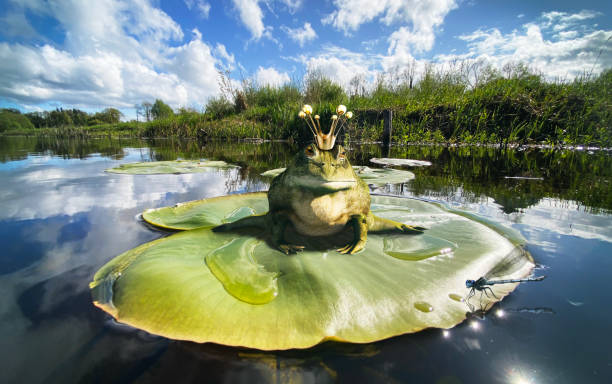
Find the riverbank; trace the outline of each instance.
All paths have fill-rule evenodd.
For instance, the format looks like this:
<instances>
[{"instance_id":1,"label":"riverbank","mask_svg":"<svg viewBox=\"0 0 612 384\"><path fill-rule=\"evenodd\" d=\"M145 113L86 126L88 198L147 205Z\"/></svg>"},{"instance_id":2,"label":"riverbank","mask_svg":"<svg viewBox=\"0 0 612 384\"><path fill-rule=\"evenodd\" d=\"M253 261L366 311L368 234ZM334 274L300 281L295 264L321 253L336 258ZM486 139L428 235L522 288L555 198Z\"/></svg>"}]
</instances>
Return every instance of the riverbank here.
<instances>
[{"instance_id":1,"label":"riverbank","mask_svg":"<svg viewBox=\"0 0 612 384\"><path fill-rule=\"evenodd\" d=\"M4 124L1 135L51 135L61 137L89 137L102 136L125 137L179 137L203 139L239 139L254 138L267 140L280 139L297 140L308 139L308 132L297 113L304 102L311 103L324 122L329 121L336 105L342 103L355 112L354 117L347 126L345 136L349 141L372 142L382 141L383 112L390 109L393 113L392 142L398 144L410 143L487 144L531 144L557 146L585 146L612 147L612 68L597 76L584 76L571 82L546 82L542 75L534 74L519 66L514 71L503 75L494 71L482 74L476 85L459 72L426 72L421 80L413 84L412 80L387 82L382 79L375 88L368 92L358 90L348 95L341 87L322 77L309 78L303 87L289 84L278 88L247 86L231 92L227 97L209 100L204 114L184 109L147 122L132 121L81 126L37 127L23 123L23 116L11 116L22 123Z\"/></svg>"}]
</instances>

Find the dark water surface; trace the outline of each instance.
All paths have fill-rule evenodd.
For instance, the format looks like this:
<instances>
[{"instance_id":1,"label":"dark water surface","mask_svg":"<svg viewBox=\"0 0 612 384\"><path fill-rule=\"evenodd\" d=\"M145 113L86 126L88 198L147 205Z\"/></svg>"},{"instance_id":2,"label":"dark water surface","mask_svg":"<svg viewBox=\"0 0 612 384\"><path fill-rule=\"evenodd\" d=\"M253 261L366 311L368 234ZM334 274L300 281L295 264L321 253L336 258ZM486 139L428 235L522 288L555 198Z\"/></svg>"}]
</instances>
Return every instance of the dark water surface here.
<instances>
[{"instance_id":1,"label":"dark water surface","mask_svg":"<svg viewBox=\"0 0 612 384\"><path fill-rule=\"evenodd\" d=\"M535 273L549 276L541 283L523 284L483 317L475 317L448 331L433 329L365 345L327 343L305 351L269 352L168 340L117 323L92 305L88 285L97 269L118 254L166 234L143 225L136 217L143 210L207 197L267 189L269 180L258 175L265 170L285 166L298 147L276 143L253 144L227 143L205 144L167 140L150 141L105 139L77 141L67 139L0 137L0 327L0 383L126 382L307 382L544 383L612 383L612 154L604 151L502 150L487 148L393 147L390 156L432 161L432 167L412 168L417 178L405 184L383 187L373 192L422 197L474 212L517 229L527 238L528 248L539 265ZM243 168L186 175L120 175L103 173L104 169L132 161L171 160L178 158L206 158L237 163ZM350 154L353 165L367 164L370 157L382 157L378 146L352 146Z\"/></svg>"}]
</instances>

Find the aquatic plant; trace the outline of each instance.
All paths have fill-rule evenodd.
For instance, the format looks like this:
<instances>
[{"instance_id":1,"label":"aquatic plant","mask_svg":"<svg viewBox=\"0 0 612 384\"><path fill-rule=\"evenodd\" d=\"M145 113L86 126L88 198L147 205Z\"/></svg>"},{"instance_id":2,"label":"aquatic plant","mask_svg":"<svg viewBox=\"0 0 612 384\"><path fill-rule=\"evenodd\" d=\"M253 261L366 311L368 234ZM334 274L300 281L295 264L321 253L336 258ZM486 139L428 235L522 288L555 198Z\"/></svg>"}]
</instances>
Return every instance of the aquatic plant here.
<instances>
[{"instance_id":1,"label":"aquatic plant","mask_svg":"<svg viewBox=\"0 0 612 384\"><path fill-rule=\"evenodd\" d=\"M172 161L156 161L146 162L126 163L122 164L117 167L105 170L106 172L124 174L171 174L194 173L206 172L212 169L220 169L237 168L238 166L230 164L223 161L197 160L174 160Z\"/></svg>"},{"instance_id":2,"label":"aquatic plant","mask_svg":"<svg viewBox=\"0 0 612 384\"><path fill-rule=\"evenodd\" d=\"M354 111L359 111L359 116L347 128L346 137L359 141L380 141L382 133L382 112L390 108L393 112L393 143L420 142L485 143L506 145L512 143L586 144L612 147L612 111L609 105L609 90L612 86L612 68L597 76L585 75L570 81L547 81L542 74L532 73L522 64L507 68L502 72L484 67L477 83L465 73L465 68L460 66L443 71L426 70L421 77L401 78L390 73L383 76L371 92L355 91L347 95L341 87L318 74L312 74L303 88L295 84L288 84L278 88L257 86L247 81L240 92L244 101L238 109L234 100L223 98L210 100L204 113L183 111L177 114L147 122L111 123L99 119L85 120L90 126L72 121L80 118L78 113L70 114L69 118L46 118L40 115L26 114L36 127L23 126L6 129L7 134L31 134L96 135L105 134L153 137L177 136L184 137L235 139L256 137L266 139L308 139L308 132L300 132L300 122L294 111L305 102L313 104L313 113L327 119L334 113L337 103L342 103ZM71 127L60 132L59 127Z\"/></svg>"},{"instance_id":3,"label":"aquatic plant","mask_svg":"<svg viewBox=\"0 0 612 384\"><path fill-rule=\"evenodd\" d=\"M247 228L234 232L214 233L209 227L217 222L237 220L245 213L235 211L238 206L258 212L268 203L264 192L203 200L172 208L162 208L154 216L150 210L148 222L167 228L179 229L194 228L139 246L116 257L99 270L90 286L95 304L121 322L173 339L210 342L268 350L310 347L326 340L366 343L431 327L450 328L466 318L466 307L461 298L466 295L465 280L492 273L498 278L520 278L528 275L534 265L529 255L523 250L521 238L510 231L460 215L439 205L417 200L373 195L372 209L376 214L392 220L416 222L429 228L426 234L417 236L372 233L363 252L349 256L333 251L347 234L327 238L306 238L290 232L293 241L305 243L306 249L298 255L288 256L270 247L265 228ZM515 284L493 286L494 295L501 298L513 290ZM208 215L202 215L210 206L216 220L205 222ZM481 304L487 306L498 299L485 297Z\"/></svg>"}]
</instances>

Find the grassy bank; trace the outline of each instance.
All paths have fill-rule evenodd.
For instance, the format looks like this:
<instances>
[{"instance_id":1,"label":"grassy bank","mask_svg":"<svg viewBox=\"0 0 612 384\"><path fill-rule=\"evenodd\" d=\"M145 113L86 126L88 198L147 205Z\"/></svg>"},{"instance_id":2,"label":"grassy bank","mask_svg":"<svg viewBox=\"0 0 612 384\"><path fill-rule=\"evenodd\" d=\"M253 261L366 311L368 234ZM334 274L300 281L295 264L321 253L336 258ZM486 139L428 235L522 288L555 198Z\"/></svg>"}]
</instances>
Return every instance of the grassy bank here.
<instances>
[{"instance_id":1,"label":"grassy bank","mask_svg":"<svg viewBox=\"0 0 612 384\"><path fill-rule=\"evenodd\" d=\"M279 88L259 87L247 82L239 90L229 89L225 96L208 102L204 113L182 110L178 113L165 114L149 122L119 122L85 126L35 127L30 124L0 124L0 131L4 134L75 136L189 137L201 139L239 139L250 138L273 139L307 139L308 131L297 115L302 104L311 103L324 122L329 120L337 104L342 103L356 113L346 130L347 139L358 141L380 141L382 134L382 113L386 108L393 111L393 143L487 143L498 144L519 143L612 146L612 68L597 76L583 76L571 81L547 82L542 75L532 73L519 65L506 69L503 74L487 67L476 74L457 69L440 72L427 69L417 82L412 76L381 77L373 89L366 91L359 81L351 82L353 89L347 94L344 89L316 73L308 76L303 86L287 85ZM9 113L3 112L0 118L6 120Z\"/></svg>"}]
</instances>

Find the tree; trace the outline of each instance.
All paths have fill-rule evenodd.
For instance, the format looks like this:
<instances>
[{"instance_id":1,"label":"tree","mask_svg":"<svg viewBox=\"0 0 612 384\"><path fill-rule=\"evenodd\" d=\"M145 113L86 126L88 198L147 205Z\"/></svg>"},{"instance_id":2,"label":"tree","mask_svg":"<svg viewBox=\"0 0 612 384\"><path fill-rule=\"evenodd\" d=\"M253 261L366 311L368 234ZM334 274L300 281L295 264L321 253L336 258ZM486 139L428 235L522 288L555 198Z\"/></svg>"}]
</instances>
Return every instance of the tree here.
<instances>
[{"instance_id":1,"label":"tree","mask_svg":"<svg viewBox=\"0 0 612 384\"><path fill-rule=\"evenodd\" d=\"M152 104L149 102L143 102L140 107L140 111L142 116L145 117L145 118L147 122L151 120L151 112Z\"/></svg>"},{"instance_id":2,"label":"tree","mask_svg":"<svg viewBox=\"0 0 612 384\"><path fill-rule=\"evenodd\" d=\"M354 76L350 81L350 88L351 96L364 96L365 94L366 77L365 73L359 73Z\"/></svg>"},{"instance_id":3,"label":"tree","mask_svg":"<svg viewBox=\"0 0 612 384\"><path fill-rule=\"evenodd\" d=\"M13 109L0 109L0 133L6 130L15 129L30 129L34 128L33 124L30 121L26 116L21 114L20 112Z\"/></svg>"},{"instance_id":4,"label":"tree","mask_svg":"<svg viewBox=\"0 0 612 384\"><path fill-rule=\"evenodd\" d=\"M52 127L56 127L67 126L73 125L73 123L69 113L62 108L58 108L55 110L50 112L48 118L48 125Z\"/></svg>"},{"instance_id":5,"label":"tree","mask_svg":"<svg viewBox=\"0 0 612 384\"><path fill-rule=\"evenodd\" d=\"M85 112L78 109L74 109L66 111L69 113L69 114L74 125L77 126L83 126L87 125L89 119L89 115Z\"/></svg>"},{"instance_id":6,"label":"tree","mask_svg":"<svg viewBox=\"0 0 612 384\"><path fill-rule=\"evenodd\" d=\"M305 83L305 101L314 104L336 104L346 100L346 95L342 87L325 76L322 72L315 70L307 73Z\"/></svg>"},{"instance_id":7,"label":"tree","mask_svg":"<svg viewBox=\"0 0 612 384\"><path fill-rule=\"evenodd\" d=\"M107 108L102 111L104 118L105 122L113 124L119 123L121 118L123 115L118 109L112 108Z\"/></svg>"},{"instance_id":8,"label":"tree","mask_svg":"<svg viewBox=\"0 0 612 384\"><path fill-rule=\"evenodd\" d=\"M30 112L25 115L37 129L46 126L44 125L48 125L47 123L46 116L46 112Z\"/></svg>"},{"instance_id":9,"label":"tree","mask_svg":"<svg viewBox=\"0 0 612 384\"><path fill-rule=\"evenodd\" d=\"M150 112L151 110L151 116L152 116L154 120L166 118L171 116L174 114L172 108L159 99L156 99L155 103L152 106Z\"/></svg>"}]
</instances>

